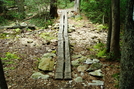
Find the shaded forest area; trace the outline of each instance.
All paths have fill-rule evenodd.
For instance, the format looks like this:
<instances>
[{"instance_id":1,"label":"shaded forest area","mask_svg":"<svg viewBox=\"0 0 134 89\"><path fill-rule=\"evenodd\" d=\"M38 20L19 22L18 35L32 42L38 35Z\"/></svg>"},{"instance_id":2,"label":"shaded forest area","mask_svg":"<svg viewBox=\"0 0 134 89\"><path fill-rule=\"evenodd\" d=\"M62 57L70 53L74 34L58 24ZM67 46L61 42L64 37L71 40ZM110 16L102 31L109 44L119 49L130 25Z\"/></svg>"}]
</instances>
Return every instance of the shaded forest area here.
<instances>
[{"instance_id":1,"label":"shaded forest area","mask_svg":"<svg viewBox=\"0 0 134 89\"><path fill-rule=\"evenodd\" d=\"M133 80L134 72L134 50L133 52L134 38L133 33L134 28L133 23L134 25L134 1L132 0L69 0L0 0L0 40L1 44L0 49L1 50L0 57L0 88L3 89L53 89L53 85L57 89L63 88L72 89L104 89L134 89L134 78ZM70 45L72 57L72 73L73 79L69 81L61 81L62 83L60 85L59 81L54 80L54 73L57 55L57 32L59 29L59 21L60 15L62 10L68 10L68 19L70 24L68 24L69 31ZM42 79L38 78L32 79L31 76L36 71L40 71L38 67L39 63L42 59L42 56L45 55L47 63L49 60L47 53L53 53L49 55L52 63L52 68L47 73L42 71L40 72L43 74L48 74L46 79ZM89 76L86 69L92 65L86 65L88 58L100 60L99 61L103 64L102 71L105 75L98 78ZM105 85L101 85L96 87L88 86L90 81L96 79L104 82ZM84 36L88 38L95 34L101 34L90 38L89 43L85 40ZM81 86L77 81L77 77L84 80L80 80ZM78 70L82 67L84 70ZM70 84L71 87L67 86Z\"/></svg>"}]
</instances>

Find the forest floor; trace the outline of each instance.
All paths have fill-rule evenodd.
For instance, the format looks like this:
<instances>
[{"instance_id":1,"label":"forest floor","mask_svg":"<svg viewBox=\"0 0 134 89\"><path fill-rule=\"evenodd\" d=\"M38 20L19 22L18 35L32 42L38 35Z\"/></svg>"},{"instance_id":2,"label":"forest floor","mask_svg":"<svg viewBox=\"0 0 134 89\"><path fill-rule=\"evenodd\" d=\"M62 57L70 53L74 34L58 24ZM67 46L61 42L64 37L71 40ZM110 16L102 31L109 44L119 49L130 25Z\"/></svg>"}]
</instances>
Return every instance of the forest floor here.
<instances>
[{"instance_id":1,"label":"forest floor","mask_svg":"<svg viewBox=\"0 0 134 89\"><path fill-rule=\"evenodd\" d=\"M103 29L102 25L98 24L94 24L88 20L85 16L82 15L82 18L77 16L73 17L71 12L68 13L69 17L68 20L69 26L71 30L69 33L70 45L71 45L71 61L76 60L78 59L72 57L74 55L80 55L82 56L78 58L80 58L84 57L85 59L90 58L98 59L103 65L101 69L104 76L102 77L96 77L89 75L89 73L85 71L84 71L82 75L78 70L76 66L72 66L72 79L70 80L55 80L54 78L55 66L53 71L49 72L44 72L39 70L38 67L39 59L46 53L51 53L49 52L55 53L57 50L57 33L59 29L55 26L59 23L59 18L56 20L54 24L47 29L28 30L24 29L15 30L11 29L3 30L3 31L0 35L0 55L2 58L6 78L8 86L9 89L117 89L116 87L118 84L119 62L115 61L109 61L105 59L95 57L96 53L99 49L92 48L97 44L101 42L105 44L106 42L107 34L107 30ZM51 76L47 79L35 79L31 78L31 75L35 72L41 72L41 73L50 75ZM104 85L100 86L91 86L87 84L92 82L92 80L99 80L104 81ZM76 82L75 79L76 77L80 77L82 78L82 82ZM59 10L59 17L60 15L60 11L62 10ZM55 57L55 63L57 57ZM84 65L83 63L79 65Z\"/></svg>"}]
</instances>

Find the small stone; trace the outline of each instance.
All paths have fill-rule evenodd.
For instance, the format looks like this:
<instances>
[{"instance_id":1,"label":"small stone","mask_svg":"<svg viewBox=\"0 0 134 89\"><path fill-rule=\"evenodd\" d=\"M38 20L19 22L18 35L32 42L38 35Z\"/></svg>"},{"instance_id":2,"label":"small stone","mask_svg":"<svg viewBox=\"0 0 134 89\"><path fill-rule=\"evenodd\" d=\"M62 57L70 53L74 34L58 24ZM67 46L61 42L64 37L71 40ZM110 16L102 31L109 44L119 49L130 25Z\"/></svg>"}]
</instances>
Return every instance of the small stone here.
<instances>
[{"instance_id":1,"label":"small stone","mask_svg":"<svg viewBox=\"0 0 134 89\"><path fill-rule=\"evenodd\" d=\"M73 80L78 83L79 82L83 82L83 81L82 77L78 77Z\"/></svg>"},{"instance_id":2,"label":"small stone","mask_svg":"<svg viewBox=\"0 0 134 89\"><path fill-rule=\"evenodd\" d=\"M100 61L97 59L93 59L93 63L98 63Z\"/></svg>"},{"instance_id":3,"label":"small stone","mask_svg":"<svg viewBox=\"0 0 134 89\"><path fill-rule=\"evenodd\" d=\"M51 28L53 26L49 25L48 24L48 28Z\"/></svg>"},{"instance_id":4,"label":"small stone","mask_svg":"<svg viewBox=\"0 0 134 89\"><path fill-rule=\"evenodd\" d=\"M87 69L87 65L81 65L77 67L77 71L79 72L83 72Z\"/></svg>"},{"instance_id":5,"label":"small stone","mask_svg":"<svg viewBox=\"0 0 134 89\"><path fill-rule=\"evenodd\" d=\"M77 58L81 58L83 56L81 55L74 55L71 57L76 59Z\"/></svg>"},{"instance_id":6,"label":"small stone","mask_svg":"<svg viewBox=\"0 0 134 89\"><path fill-rule=\"evenodd\" d=\"M87 64L92 64L93 62L93 60L92 59L88 59L84 62Z\"/></svg>"},{"instance_id":7,"label":"small stone","mask_svg":"<svg viewBox=\"0 0 134 89\"><path fill-rule=\"evenodd\" d=\"M49 77L49 75L45 75L39 72L36 72L32 74L31 78L36 79L48 79Z\"/></svg>"},{"instance_id":8,"label":"small stone","mask_svg":"<svg viewBox=\"0 0 134 89\"><path fill-rule=\"evenodd\" d=\"M77 60L75 60L71 62L72 64L72 66L79 66L79 61Z\"/></svg>"},{"instance_id":9,"label":"small stone","mask_svg":"<svg viewBox=\"0 0 134 89\"><path fill-rule=\"evenodd\" d=\"M100 63L92 63L94 64L90 64L92 65L86 70L90 72L91 71L93 71L101 68L102 66L102 64Z\"/></svg>"},{"instance_id":10,"label":"small stone","mask_svg":"<svg viewBox=\"0 0 134 89\"><path fill-rule=\"evenodd\" d=\"M97 85L103 86L104 85L104 81L96 80L92 80L93 83L88 83L88 86L92 85L99 86Z\"/></svg>"},{"instance_id":11,"label":"small stone","mask_svg":"<svg viewBox=\"0 0 134 89\"><path fill-rule=\"evenodd\" d=\"M56 23L53 27L53 29L59 29L59 23Z\"/></svg>"},{"instance_id":12,"label":"small stone","mask_svg":"<svg viewBox=\"0 0 134 89\"><path fill-rule=\"evenodd\" d=\"M19 24L21 25L19 26L27 26L27 23L23 22Z\"/></svg>"},{"instance_id":13,"label":"small stone","mask_svg":"<svg viewBox=\"0 0 134 89\"><path fill-rule=\"evenodd\" d=\"M69 28L68 32L70 33L74 32L76 28L74 27L69 27Z\"/></svg>"},{"instance_id":14,"label":"small stone","mask_svg":"<svg viewBox=\"0 0 134 89\"><path fill-rule=\"evenodd\" d=\"M49 58L56 57L56 54L52 53L46 53L42 56L45 58Z\"/></svg>"},{"instance_id":15,"label":"small stone","mask_svg":"<svg viewBox=\"0 0 134 89\"><path fill-rule=\"evenodd\" d=\"M82 57L77 59L79 62L83 62L87 60L85 59L88 58L84 56L80 56Z\"/></svg>"},{"instance_id":16,"label":"small stone","mask_svg":"<svg viewBox=\"0 0 134 89\"><path fill-rule=\"evenodd\" d=\"M33 40L28 40L27 43L33 43Z\"/></svg>"},{"instance_id":17,"label":"small stone","mask_svg":"<svg viewBox=\"0 0 134 89\"><path fill-rule=\"evenodd\" d=\"M100 61L97 59L88 59L83 63L89 64L98 63Z\"/></svg>"},{"instance_id":18,"label":"small stone","mask_svg":"<svg viewBox=\"0 0 134 89\"><path fill-rule=\"evenodd\" d=\"M54 74L55 73L52 72L48 73L50 76L54 76Z\"/></svg>"},{"instance_id":19,"label":"small stone","mask_svg":"<svg viewBox=\"0 0 134 89\"><path fill-rule=\"evenodd\" d=\"M86 87L87 85L84 83L81 84Z\"/></svg>"},{"instance_id":20,"label":"small stone","mask_svg":"<svg viewBox=\"0 0 134 89\"><path fill-rule=\"evenodd\" d=\"M99 77L103 77L104 75L102 73L101 69L97 70L96 70L92 72L90 72L88 73L92 76Z\"/></svg>"}]
</instances>

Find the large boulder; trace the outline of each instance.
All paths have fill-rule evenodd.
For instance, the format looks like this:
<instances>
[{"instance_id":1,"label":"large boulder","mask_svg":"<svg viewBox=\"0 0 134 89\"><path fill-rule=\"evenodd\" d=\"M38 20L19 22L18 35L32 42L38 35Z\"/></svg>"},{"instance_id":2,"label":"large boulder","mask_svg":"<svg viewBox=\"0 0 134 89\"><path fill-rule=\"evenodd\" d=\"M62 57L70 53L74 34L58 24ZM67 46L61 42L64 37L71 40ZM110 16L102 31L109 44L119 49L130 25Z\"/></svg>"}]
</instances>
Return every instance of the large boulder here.
<instances>
[{"instance_id":1,"label":"large boulder","mask_svg":"<svg viewBox=\"0 0 134 89\"><path fill-rule=\"evenodd\" d=\"M78 83L79 82L83 82L83 81L82 77L77 77L73 80Z\"/></svg>"},{"instance_id":2,"label":"large boulder","mask_svg":"<svg viewBox=\"0 0 134 89\"><path fill-rule=\"evenodd\" d=\"M45 71L53 71L54 65L54 59L53 59L56 55L53 53L45 53L41 59L38 66L39 69Z\"/></svg>"},{"instance_id":3,"label":"large boulder","mask_svg":"<svg viewBox=\"0 0 134 89\"><path fill-rule=\"evenodd\" d=\"M42 58L39 63L38 69L39 68L40 70L47 71L53 71L54 65L54 60L51 58Z\"/></svg>"}]
</instances>

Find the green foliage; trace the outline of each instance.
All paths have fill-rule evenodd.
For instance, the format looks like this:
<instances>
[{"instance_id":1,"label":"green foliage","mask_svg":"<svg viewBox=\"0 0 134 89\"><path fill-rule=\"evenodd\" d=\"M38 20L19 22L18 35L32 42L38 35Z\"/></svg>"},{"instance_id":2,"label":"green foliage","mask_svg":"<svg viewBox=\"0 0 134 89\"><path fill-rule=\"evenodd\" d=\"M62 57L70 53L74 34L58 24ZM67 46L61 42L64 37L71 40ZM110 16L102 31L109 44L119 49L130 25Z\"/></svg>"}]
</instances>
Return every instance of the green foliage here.
<instances>
[{"instance_id":1,"label":"green foliage","mask_svg":"<svg viewBox=\"0 0 134 89\"><path fill-rule=\"evenodd\" d=\"M81 8L85 13L86 11L86 16L90 18L90 20L94 23L101 23L102 21L103 15L105 18L109 18L106 16L108 16L109 10L110 1L108 0L100 0L102 1L94 0L83 0L83 2L81 4Z\"/></svg>"},{"instance_id":2,"label":"green foliage","mask_svg":"<svg viewBox=\"0 0 134 89\"><path fill-rule=\"evenodd\" d=\"M0 58L3 60L11 60L15 59L19 59L21 58L17 56L17 55L13 53L8 52L6 53L4 58Z\"/></svg>"},{"instance_id":3,"label":"green foliage","mask_svg":"<svg viewBox=\"0 0 134 89\"><path fill-rule=\"evenodd\" d=\"M14 60L22 59L20 57L13 53L8 52L6 53L4 58L0 58L4 61L4 65L14 64Z\"/></svg>"},{"instance_id":4,"label":"green foliage","mask_svg":"<svg viewBox=\"0 0 134 89\"><path fill-rule=\"evenodd\" d=\"M12 29L17 33L18 33L22 30L19 28L15 29Z\"/></svg>"},{"instance_id":5,"label":"green foliage","mask_svg":"<svg viewBox=\"0 0 134 89\"><path fill-rule=\"evenodd\" d=\"M55 39L55 37L51 35L53 34L49 32L45 33L46 32L42 33L41 32L40 37L41 37L48 41L53 40L51 39Z\"/></svg>"},{"instance_id":6,"label":"green foliage","mask_svg":"<svg viewBox=\"0 0 134 89\"><path fill-rule=\"evenodd\" d=\"M100 58L101 56L101 58L105 58L106 57L106 53L105 46L103 43L99 43L97 44L93 47L95 51L96 49L97 51L97 52L96 56Z\"/></svg>"},{"instance_id":7,"label":"green foliage","mask_svg":"<svg viewBox=\"0 0 134 89\"><path fill-rule=\"evenodd\" d=\"M101 51L100 50L97 54L96 53L97 57L101 57L105 58L106 56L106 50L105 49Z\"/></svg>"},{"instance_id":8,"label":"green foliage","mask_svg":"<svg viewBox=\"0 0 134 89\"><path fill-rule=\"evenodd\" d=\"M64 9L65 8L69 8L74 6L74 2L70 2L69 0L57 0L58 9L59 8Z\"/></svg>"},{"instance_id":9,"label":"green foliage","mask_svg":"<svg viewBox=\"0 0 134 89\"><path fill-rule=\"evenodd\" d=\"M5 72L7 70L14 70L16 68L14 67L6 67L4 68Z\"/></svg>"},{"instance_id":10,"label":"green foliage","mask_svg":"<svg viewBox=\"0 0 134 89\"><path fill-rule=\"evenodd\" d=\"M0 39L4 39L7 38L8 33L0 33Z\"/></svg>"},{"instance_id":11,"label":"green foliage","mask_svg":"<svg viewBox=\"0 0 134 89\"><path fill-rule=\"evenodd\" d=\"M95 23L102 23L103 18L104 16L105 23L107 23L109 19L108 19L110 15L110 10L111 2L110 1L112 0L99 0L101 1L95 0L82 0L81 5L82 12L83 10L85 12L87 17L89 17L92 22ZM124 23L124 20L126 8L126 0L121 0L120 3L120 14L121 22Z\"/></svg>"},{"instance_id":12,"label":"green foliage","mask_svg":"<svg viewBox=\"0 0 134 89\"><path fill-rule=\"evenodd\" d=\"M109 28L105 25L101 24L99 25L97 25L97 30L101 31L100 30L108 29Z\"/></svg>"},{"instance_id":13,"label":"green foliage","mask_svg":"<svg viewBox=\"0 0 134 89\"><path fill-rule=\"evenodd\" d=\"M111 76L115 79L114 81L116 89L117 88L119 88L119 81L120 73L116 73Z\"/></svg>"}]
</instances>

